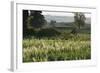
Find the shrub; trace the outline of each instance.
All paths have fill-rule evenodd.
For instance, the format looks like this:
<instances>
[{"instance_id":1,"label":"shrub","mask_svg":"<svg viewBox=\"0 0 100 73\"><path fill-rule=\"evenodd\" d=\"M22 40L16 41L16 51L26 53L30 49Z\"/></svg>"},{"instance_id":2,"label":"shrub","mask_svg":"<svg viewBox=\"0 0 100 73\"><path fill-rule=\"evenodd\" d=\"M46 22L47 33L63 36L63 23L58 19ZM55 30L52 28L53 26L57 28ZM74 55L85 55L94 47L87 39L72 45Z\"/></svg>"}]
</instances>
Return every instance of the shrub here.
<instances>
[{"instance_id":1,"label":"shrub","mask_svg":"<svg viewBox=\"0 0 100 73\"><path fill-rule=\"evenodd\" d=\"M23 38L30 37L28 36L32 36L37 32L32 28L24 30L23 31Z\"/></svg>"},{"instance_id":2,"label":"shrub","mask_svg":"<svg viewBox=\"0 0 100 73\"><path fill-rule=\"evenodd\" d=\"M49 37L47 38L55 36L62 34L56 30L52 28L45 28L47 29L42 29L36 33L36 37L40 37L38 38L45 37Z\"/></svg>"}]
</instances>

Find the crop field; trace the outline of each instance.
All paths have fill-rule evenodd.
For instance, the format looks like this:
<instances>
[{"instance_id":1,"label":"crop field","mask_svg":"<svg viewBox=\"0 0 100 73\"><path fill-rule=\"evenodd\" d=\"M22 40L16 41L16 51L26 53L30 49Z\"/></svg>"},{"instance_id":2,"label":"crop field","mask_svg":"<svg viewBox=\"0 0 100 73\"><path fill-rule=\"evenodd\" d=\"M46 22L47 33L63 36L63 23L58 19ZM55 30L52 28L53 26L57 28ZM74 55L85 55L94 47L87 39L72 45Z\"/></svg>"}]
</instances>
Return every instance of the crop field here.
<instances>
[{"instance_id":1,"label":"crop field","mask_svg":"<svg viewBox=\"0 0 100 73\"><path fill-rule=\"evenodd\" d=\"M54 39L45 38L41 38L41 39L33 37L29 38L24 38L23 41L23 62L37 62L52 61L57 61L72 60L82 60L91 59L91 51L90 38L90 34L79 34L75 36L75 35L70 34L70 35L65 36L69 39L61 39L60 36L56 37L58 36L54 37Z\"/></svg>"}]
</instances>

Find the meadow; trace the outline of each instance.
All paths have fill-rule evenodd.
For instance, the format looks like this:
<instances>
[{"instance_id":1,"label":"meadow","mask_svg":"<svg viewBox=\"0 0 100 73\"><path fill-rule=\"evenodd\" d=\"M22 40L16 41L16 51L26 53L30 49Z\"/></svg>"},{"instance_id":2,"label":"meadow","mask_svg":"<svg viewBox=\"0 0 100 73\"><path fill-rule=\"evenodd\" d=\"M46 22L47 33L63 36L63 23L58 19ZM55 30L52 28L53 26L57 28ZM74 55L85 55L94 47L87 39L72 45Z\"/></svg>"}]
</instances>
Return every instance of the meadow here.
<instances>
[{"instance_id":1,"label":"meadow","mask_svg":"<svg viewBox=\"0 0 100 73\"><path fill-rule=\"evenodd\" d=\"M37 35L29 37L23 38L23 62L38 62L53 61L59 61L74 60L86 60L91 59L91 45L90 45L91 43L90 38L91 40L90 35L90 33L78 33L77 35L69 33L63 32L63 33L59 35L59 33L53 36L51 36L50 37L50 32L48 31L49 36L47 36L45 34L47 33L42 33L41 32L42 35L39 35L41 34L39 33L37 33L38 35L39 36L41 36L43 36L40 39L40 37L37 37L37 36ZM52 35L55 33L51 32L52 34ZM47 37L44 37L43 35L44 35Z\"/></svg>"}]
</instances>

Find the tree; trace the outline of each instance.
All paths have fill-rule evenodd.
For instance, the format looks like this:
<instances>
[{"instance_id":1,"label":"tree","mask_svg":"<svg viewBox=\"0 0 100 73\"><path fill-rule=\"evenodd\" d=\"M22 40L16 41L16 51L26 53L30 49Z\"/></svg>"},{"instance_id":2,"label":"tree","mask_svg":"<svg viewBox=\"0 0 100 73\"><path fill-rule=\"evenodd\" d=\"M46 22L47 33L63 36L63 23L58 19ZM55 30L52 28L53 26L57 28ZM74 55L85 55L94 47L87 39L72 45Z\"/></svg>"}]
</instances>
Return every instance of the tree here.
<instances>
[{"instance_id":1,"label":"tree","mask_svg":"<svg viewBox=\"0 0 100 73\"><path fill-rule=\"evenodd\" d=\"M74 21L76 26L80 29L82 25L83 27L85 24L85 19L86 21L85 15L81 12L75 12Z\"/></svg>"},{"instance_id":2,"label":"tree","mask_svg":"<svg viewBox=\"0 0 100 73\"><path fill-rule=\"evenodd\" d=\"M30 16L32 16L31 20L31 24L33 28L42 28L46 23L46 21L44 17L41 13L42 13L42 11L38 11L30 10Z\"/></svg>"},{"instance_id":3,"label":"tree","mask_svg":"<svg viewBox=\"0 0 100 73\"><path fill-rule=\"evenodd\" d=\"M55 22L55 20L51 20L50 23L51 26L54 27L55 27L56 20Z\"/></svg>"},{"instance_id":4,"label":"tree","mask_svg":"<svg viewBox=\"0 0 100 73\"><path fill-rule=\"evenodd\" d=\"M29 15L28 10L23 10L23 30L25 31L27 28L27 20Z\"/></svg>"}]
</instances>

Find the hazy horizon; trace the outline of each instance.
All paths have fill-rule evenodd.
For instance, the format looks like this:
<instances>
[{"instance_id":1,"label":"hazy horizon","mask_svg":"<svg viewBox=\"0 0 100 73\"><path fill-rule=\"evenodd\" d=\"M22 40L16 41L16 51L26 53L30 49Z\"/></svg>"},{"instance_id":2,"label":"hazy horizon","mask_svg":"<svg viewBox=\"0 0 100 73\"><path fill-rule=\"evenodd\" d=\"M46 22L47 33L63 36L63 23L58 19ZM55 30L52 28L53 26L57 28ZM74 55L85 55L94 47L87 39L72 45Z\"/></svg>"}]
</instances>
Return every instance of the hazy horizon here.
<instances>
[{"instance_id":1,"label":"hazy horizon","mask_svg":"<svg viewBox=\"0 0 100 73\"><path fill-rule=\"evenodd\" d=\"M48 23L49 22L52 20L56 21L57 22L63 22L67 23L74 22L74 17L72 16L59 16L55 15L57 16L53 15L44 15L44 16ZM86 17L86 18L85 22L89 24L91 24L91 18L90 17Z\"/></svg>"}]
</instances>

